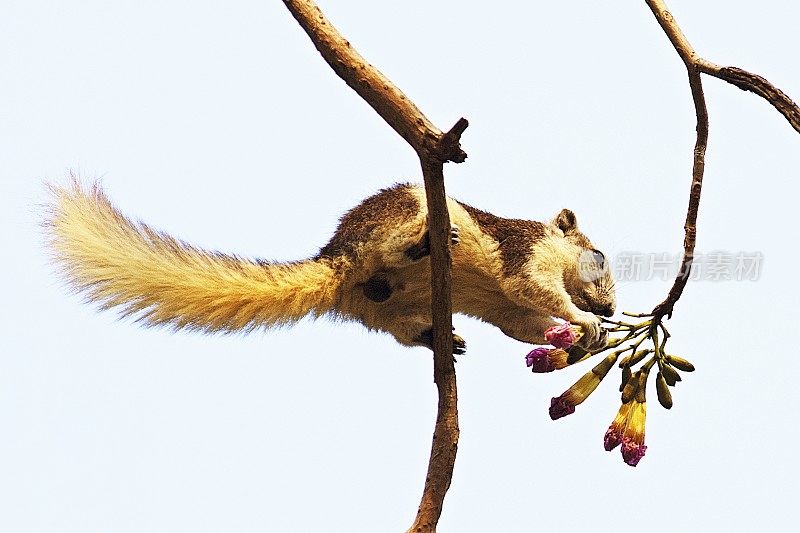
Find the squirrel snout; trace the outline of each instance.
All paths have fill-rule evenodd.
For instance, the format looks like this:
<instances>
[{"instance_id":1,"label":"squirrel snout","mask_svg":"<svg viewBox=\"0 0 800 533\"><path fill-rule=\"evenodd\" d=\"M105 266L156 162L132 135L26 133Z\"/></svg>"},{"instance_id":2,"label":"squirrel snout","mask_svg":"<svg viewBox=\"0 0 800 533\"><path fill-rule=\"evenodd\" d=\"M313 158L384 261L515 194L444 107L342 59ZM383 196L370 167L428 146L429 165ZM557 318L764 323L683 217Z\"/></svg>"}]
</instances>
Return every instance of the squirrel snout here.
<instances>
[{"instance_id":1,"label":"squirrel snout","mask_svg":"<svg viewBox=\"0 0 800 533\"><path fill-rule=\"evenodd\" d=\"M605 317L610 317L614 314L615 310L613 305L608 304L606 305L596 305L592 306L591 310L594 314Z\"/></svg>"}]
</instances>

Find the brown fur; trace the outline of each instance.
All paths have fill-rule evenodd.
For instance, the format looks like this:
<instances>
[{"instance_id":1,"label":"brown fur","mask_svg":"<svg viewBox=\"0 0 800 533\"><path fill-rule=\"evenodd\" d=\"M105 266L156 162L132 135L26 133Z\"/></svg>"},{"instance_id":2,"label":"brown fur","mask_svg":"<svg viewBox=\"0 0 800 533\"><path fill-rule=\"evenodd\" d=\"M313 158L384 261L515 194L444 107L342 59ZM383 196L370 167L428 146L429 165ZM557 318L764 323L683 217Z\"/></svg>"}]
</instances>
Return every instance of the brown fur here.
<instances>
[{"instance_id":1,"label":"brown fur","mask_svg":"<svg viewBox=\"0 0 800 533\"><path fill-rule=\"evenodd\" d=\"M88 190L75 183L69 188L56 188L48 226L56 259L72 284L106 309L115 307L147 324L210 331L239 331L291 323L307 315L331 315L361 322L371 329L389 332L403 345L425 345L425 333L430 327L430 263L423 253L427 227L427 210L423 188L406 184L379 191L345 214L331 241L312 259L289 263L246 260L236 256L204 251L127 219L116 210L98 187ZM459 243L453 245L453 309L496 325L507 335L526 342L542 343L544 329L554 324L553 316L583 326L585 347L602 343L598 319L591 311L614 312L613 280L606 271L597 281L582 280L577 265L582 252L593 249L589 240L577 230L574 214L564 209L553 223L505 219L448 199L451 221L458 230Z\"/></svg>"}]
</instances>

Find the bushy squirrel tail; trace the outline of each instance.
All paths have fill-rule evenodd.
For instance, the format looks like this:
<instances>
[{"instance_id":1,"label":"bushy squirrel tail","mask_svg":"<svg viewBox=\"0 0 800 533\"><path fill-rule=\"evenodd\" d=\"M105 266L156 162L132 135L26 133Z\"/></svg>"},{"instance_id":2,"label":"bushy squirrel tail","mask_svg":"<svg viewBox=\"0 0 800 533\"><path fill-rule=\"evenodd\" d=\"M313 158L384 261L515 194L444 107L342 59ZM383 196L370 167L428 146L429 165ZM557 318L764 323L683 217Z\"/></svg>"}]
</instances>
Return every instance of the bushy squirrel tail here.
<instances>
[{"instance_id":1,"label":"bushy squirrel tail","mask_svg":"<svg viewBox=\"0 0 800 533\"><path fill-rule=\"evenodd\" d=\"M339 283L338 266L332 259L312 259L290 263L274 263L201 250L140 223L133 223L115 208L98 185L86 189L75 180L70 187L51 187L54 198L45 224L55 259L70 284L104 309L117 308L123 316L131 316L148 325L217 332L249 331L257 328L290 324L309 314L320 316L333 308Z\"/></svg>"}]
</instances>

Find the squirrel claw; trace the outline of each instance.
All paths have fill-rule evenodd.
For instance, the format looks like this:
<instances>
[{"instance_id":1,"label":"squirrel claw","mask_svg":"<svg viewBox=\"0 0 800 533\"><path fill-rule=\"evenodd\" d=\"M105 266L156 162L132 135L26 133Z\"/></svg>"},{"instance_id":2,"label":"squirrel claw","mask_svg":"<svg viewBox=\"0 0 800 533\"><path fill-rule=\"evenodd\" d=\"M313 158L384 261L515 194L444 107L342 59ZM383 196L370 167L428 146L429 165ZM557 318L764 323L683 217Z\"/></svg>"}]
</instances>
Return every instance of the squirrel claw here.
<instances>
[{"instance_id":1,"label":"squirrel claw","mask_svg":"<svg viewBox=\"0 0 800 533\"><path fill-rule=\"evenodd\" d=\"M453 355L460 355L466 353L466 343L464 339L457 334L453 334Z\"/></svg>"},{"instance_id":2,"label":"squirrel claw","mask_svg":"<svg viewBox=\"0 0 800 533\"><path fill-rule=\"evenodd\" d=\"M450 237L450 241L451 245L456 245L460 244L460 229L457 225L453 225L451 226Z\"/></svg>"},{"instance_id":3,"label":"squirrel claw","mask_svg":"<svg viewBox=\"0 0 800 533\"><path fill-rule=\"evenodd\" d=\"M452 337L453 355L460 355L466 353L466 343L464 339L453 332ZM419 343L433 350L433 332L432 328L428 328L421 333L418 338Z\"/></svg>"}]
</instances>

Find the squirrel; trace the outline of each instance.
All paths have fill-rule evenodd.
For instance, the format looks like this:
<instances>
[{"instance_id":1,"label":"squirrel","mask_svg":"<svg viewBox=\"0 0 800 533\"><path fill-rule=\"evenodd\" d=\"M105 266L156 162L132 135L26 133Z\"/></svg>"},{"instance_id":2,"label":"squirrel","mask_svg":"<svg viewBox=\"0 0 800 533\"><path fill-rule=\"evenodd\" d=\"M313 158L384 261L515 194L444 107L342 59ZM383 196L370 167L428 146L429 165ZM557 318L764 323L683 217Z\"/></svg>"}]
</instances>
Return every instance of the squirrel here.
<instances>
[{"instance_id":1,"label":"squirrel","mask_svg":"<svg viewBox=\"0 0 800 533\"><path fill-rule=\"evenodd\" d=\"M145 325L211 332L237 332L291 324L308 315L359 321L370 329L389 333L402 345L432 347L431 290L427 206L424 187L403 183L381 190L344 214L331 240L312 258L291 262L273 262L202 250L143 224L132 221L116 209L97 183L89 188L74 180L70 187L51 186L53 197L45 223L54 258L70 284L104 309L117 308L122 316L132 316ZM452 310L496 325L505 335L526 343L545 344L544 331L555 324L554 316L581 327L583 333L577 344L588 351L602 348L608 342L597 315L612 316L615 309L614 281L604 257L578 228L575 213L563 208L550 222L506 219L447 198L451 221L452 279ZM466 345L463 339L453 333L454 354L464 353Z\"/></svg>"}]
</instances>

